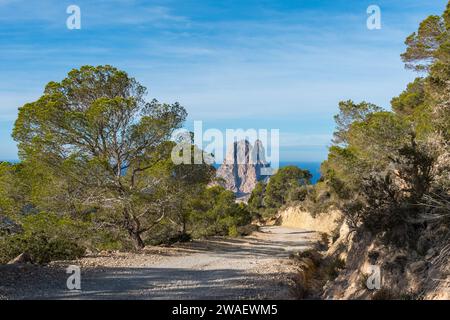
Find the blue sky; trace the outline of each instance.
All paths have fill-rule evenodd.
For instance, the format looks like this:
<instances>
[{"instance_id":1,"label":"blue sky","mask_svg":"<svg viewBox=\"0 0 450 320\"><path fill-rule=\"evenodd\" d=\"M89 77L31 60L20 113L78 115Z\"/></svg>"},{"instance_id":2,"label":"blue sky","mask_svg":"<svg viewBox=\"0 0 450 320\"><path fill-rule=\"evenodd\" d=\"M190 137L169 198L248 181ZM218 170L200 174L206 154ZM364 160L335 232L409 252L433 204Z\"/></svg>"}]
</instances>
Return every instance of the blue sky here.
<instances>
[{"instance_id":1,"label":"blue sky","mask_svg":"<svg viewBox=\"0 0 450 320\"><path fill-rule=\"evenodd\" d=\"M110 64L126 71L149 89L149 96L168 103L179 101L189 112L188 127L196 120L203 120L205 128L280 129L281 161L320 161L325 160L334 126L333 119L339 100L352 99L356 101L367 100L389 109L389 99L399 94L416 75L404 69L399 55L404 51L404 38L417 29L418 23L430 14L442 14L447 0L424 1L420 0L319 0L275 1L271 0L227 1L195 1L191 0L169 1L113 0L108 1L14 0L0 0L0 159L12 160L17 158L16 147L10 136L18 107L39 97L46 83L63 79L69 70L84 65ZM67 30L66 25L66 8L73 3L81 8L82 30ZM372 4L380 5L382 16L382 29L369 31L366 27L367 7Z\"/></svg>"}]
</instances>

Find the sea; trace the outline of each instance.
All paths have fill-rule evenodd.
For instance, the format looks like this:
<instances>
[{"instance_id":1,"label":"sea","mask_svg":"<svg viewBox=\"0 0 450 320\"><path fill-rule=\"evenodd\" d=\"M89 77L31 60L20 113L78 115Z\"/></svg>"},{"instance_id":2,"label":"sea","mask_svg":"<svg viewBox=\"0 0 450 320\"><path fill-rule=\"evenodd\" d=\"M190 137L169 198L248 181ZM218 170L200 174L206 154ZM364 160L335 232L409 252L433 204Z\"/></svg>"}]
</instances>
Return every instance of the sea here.
<instances>
[{"instance_id":1,"label":"sea","mask_svg":"<svg viewBox=\"0 0 450 320\"><path fill-rule=\"evenodd\" d=\"M296 166L300 168L300 169L307 170L312 174L312 178L311 181L314 185L320 179L321 175L320 170L321 162L312 162L292 161L280 161L280 168L288 166ZM3 160L6 162L15 163L19 162L16 160ZM215 165L216 169L220 165ZM1 159L0 162L4 162Z\"/></svg>"}]
</instances>

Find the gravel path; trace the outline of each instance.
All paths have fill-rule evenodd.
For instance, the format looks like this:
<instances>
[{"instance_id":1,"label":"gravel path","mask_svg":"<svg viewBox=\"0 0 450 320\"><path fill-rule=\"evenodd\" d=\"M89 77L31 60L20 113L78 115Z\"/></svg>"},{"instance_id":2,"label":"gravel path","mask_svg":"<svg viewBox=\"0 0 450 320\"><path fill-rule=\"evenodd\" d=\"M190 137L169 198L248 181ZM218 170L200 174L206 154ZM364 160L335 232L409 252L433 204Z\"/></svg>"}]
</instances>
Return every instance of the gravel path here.
<instances>
[{"instance_id":1,"label":"gravel path","mask_svg":"<svg viewBox=\"0 0 450 320\"><path fill-rule=\"evenodd\" d=\"M226 238L214 238L203 241L197 241L169 248L151 247L140 254L112 253L94 257L87 257L78 261L54 263L48 266L17 265L0 267L0 296L9 299L287 299L292 298L291 290L297 270L288 257L291 252L303 250L312 245L317 238L317 234L303 230L281 227L264 227L259 231L248 237L234 239ZM68 264L81 266L81 291L69 291L66 286L67 275L64 271Z\"/></svg>"}]
</instances>

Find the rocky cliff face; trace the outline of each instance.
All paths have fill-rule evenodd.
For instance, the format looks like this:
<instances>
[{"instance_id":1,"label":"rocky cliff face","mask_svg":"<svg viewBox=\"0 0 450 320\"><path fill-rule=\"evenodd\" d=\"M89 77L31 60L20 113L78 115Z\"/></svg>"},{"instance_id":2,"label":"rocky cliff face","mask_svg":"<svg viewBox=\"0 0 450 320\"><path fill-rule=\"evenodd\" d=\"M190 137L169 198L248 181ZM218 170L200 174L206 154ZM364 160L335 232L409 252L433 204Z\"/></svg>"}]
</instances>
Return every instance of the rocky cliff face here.
<instances>
[{"instance_id":1,"label":"rocky cliff face","mask_svg":"<svg viewBox=\"0 0 450 320\"><path fill-rule=\"evenodd\" d=\"M447 238L439 235L443 230L427 230L425 233L427 237L433 238L433 247L422 254L410 248L402 248L382 243L369 233L362 234L350 233L348 227L343 232L341 227L340 235L336 242L335 241L324 255L330 258L338 258L345 262L345 266L334 280L327 282L323 289L322 299L375 299L388 300L395 299L446 300L450 299L450 291L449 287L450 277L450 245ZM381 288L377 290L367 290L367 277L371 274L369 266L379 266L382 278ZM445 233L449 232L446 228Z\"/></svg>"},{"instance_id":2,"label":"rocky cliff face","mask_svg":"<svg viewBox=\"0 0 450 320\"><path fill-rule=\"evenodd\" d=\"M234 143L232 147L229 148L223 163L217 171L217 177L223 179L223 180L220 184L227 189L239 194L247 194L252 192L258 181L264 180L268 179L268 172L270 169L270 164L266 162L264 148L261 141L257 140L253 146L248 140L242 140Z\"/></svg>"},{"instance_id":3,"label":"rocky cliff face","mask_svg":"<svg viewBox=\"0 0 450 320\"><path fill-rule=\"evenodd\" d=\"M278 220L281 226L287 227L298 228L321 233L326 233L332 235L334 231L339 229L342 223L344 218L341 211L334 209L330 209L329 211L313 215L301 206L297 205L288 207L279 211L279 216Z\"/></svg>"},{"instance_id":4,"label":"rocky cliff face","mask_svg":"<svg viewBox=\"0 0 450 320\"><path fill-rule=\"evenodd\" d=\"M342 213L337 210L332 210L318 214L313 217L307 212L303 211L301 207L291 207L280 212L281 226L302 228L306 230L322 232L328 235L328 241L323 248L318 248L313 252L306 251L306 255L300 255L299 278L307 289L303 298L331 300L392 299L401 299L450 300L450 255L449 226L429 225L418 242L416 250L410 247L400 247L388 244L375 237L369 232L353 232L343 219ZM366 285L373 266L379 267L381 279L380 288L371 290Z\"/></svg>"}]
</instances>

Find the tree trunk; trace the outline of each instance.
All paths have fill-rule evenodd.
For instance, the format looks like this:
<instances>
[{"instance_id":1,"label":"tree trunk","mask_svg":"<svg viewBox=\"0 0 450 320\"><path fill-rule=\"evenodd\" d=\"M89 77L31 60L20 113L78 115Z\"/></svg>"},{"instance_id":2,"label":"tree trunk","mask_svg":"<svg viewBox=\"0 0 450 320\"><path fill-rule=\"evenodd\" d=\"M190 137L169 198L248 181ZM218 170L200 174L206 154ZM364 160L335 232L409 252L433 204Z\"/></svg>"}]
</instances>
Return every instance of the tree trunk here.
<instances>
[{"instance_id":1,"label":"tree trunk","mask_svg":"<svg viewBox=\"0 0 450 320\"><path fill-rule=\"evenodd\" d=\"M183 220L182 228L182 232L183 236L185 234L187 234L187 229L186 222L187 221Z\"/></svg>"},{"instance_id":2,"label":"tree trunk","mask_svg":"<svg viewBox=\"0 0 450 320\"><path fill-rule=\"evenodd\" d=\"M126 209L125 208L123 212L125 220L126 228L136 250L139 250L145 247L145 245L141 237L141 233L139 220L130 214L130 212Z\"/></svg>"},{"instance_id":3,"label":"tree trunk","mask_svg":"<svg viewBox=\"0 0 450 320\"><path fill-rule=\"evenodd\" d=\"M140 250L144 248L145 246L145 245L139 233L132 230L129 230L129 234L132 240L134 246L136 250Z\"/></svg>"}]
</instances>

